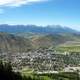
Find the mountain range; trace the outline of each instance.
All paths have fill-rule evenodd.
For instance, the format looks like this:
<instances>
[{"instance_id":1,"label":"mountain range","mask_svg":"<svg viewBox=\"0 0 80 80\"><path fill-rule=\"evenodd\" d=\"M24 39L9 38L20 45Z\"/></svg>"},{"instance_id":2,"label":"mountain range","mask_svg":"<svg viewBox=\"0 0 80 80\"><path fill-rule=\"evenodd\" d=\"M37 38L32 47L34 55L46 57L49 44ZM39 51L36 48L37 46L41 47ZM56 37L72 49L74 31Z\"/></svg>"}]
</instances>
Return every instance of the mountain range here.
<instances>
[{"instance_id":1,"label":"mountain range","mask_svg":"<svg viewBox=\"0 0 80 80\"><path fill-rule=\"evenodd\" d=\"M63 44L69 41L69 42L71 41L78 42L76 41L80 42L80 34L79 34L80 32L67 27L62 27L58 25L56 26L52 25L54 26L41 27L43 26L28 25L27 26L21 25L7 25L3 24L5 25L0 25L0 51L1 53L6 52L11 52L9 53L18 52L22 53L20 52L25 52L35 49L47 47L47 48L60 45L61 44Z\"/></svg>"},{"instance_id":2,"label":"mountain range","mask_svg":"<svg viewBox=\"0 0 80 80\"><path fill-rule=\"evenodd\" d=\"M22 33L26 32L39 33L45 33L49 34L60 33L79 33L79 32L73 29L67 27L63 27L59 25L49 25L44 27L44 26L28 25L12 25L2 24L4 25L0 25L0 32L7 32L12 33L16 33L21 32L19 33L23 32Z\"/></svg>"}]
</instances>

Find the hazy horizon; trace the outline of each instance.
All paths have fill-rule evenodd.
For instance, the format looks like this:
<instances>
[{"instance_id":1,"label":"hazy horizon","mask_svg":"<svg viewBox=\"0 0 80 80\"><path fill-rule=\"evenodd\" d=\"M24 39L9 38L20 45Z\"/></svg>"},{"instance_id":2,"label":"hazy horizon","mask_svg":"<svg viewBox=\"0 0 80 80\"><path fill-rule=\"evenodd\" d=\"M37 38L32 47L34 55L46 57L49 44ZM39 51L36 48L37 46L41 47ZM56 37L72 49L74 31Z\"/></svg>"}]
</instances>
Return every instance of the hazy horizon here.
<instances>
[{"instance_id":1,"label":"hazy horizon","mask_svg":"<svg viewBox=\"0 0 80 80\"><path fill-rule=\"evenodd\" d=\"M49 28L53 27L52 28L56 27L69 28L73 30L79 31L80 33L80 30L73 27L66 26L58 25L53 25L55 24L51 25L42 25L30 24L0 24L0 25L4 25L15 26L19 25L19 26L23 25L21 26L29 26L27 25L31 26L40 27L46 28L44 27L51 27Z\"/></svg>"}]
</instances>

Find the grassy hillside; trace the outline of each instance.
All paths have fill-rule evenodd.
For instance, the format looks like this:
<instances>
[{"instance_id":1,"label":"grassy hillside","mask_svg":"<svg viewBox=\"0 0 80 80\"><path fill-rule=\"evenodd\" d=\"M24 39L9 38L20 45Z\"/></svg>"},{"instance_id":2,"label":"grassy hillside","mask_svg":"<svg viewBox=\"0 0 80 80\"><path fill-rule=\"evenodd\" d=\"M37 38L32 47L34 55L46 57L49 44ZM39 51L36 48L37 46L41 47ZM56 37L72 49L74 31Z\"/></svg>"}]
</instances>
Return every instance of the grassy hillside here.
<instances>
[{"instance_id":1,"label":"grassy hillside","mask_svg":"<svg viewBox=\"0 0 80 80\"><path fill-rule=\"evenodd\" d=\"M76 51L74 50L79 51L80 51L80 47L79 49L80 43L80 36L79 35L71 34L60 34L62 33L56 34L40 34L28 33L12 34L4 33L0 32L0 50L1 54L3 52L9 52L7 53L16 52L26 52L30 50L32 50L38 48L47 48L55 46L59 46L58 49L60 50L61 49L68 50L68 47L71 51L71 49L75 49L72 51Z\"/></svg>"},{"instance_id":2,"label":"grassy hillside","mask_svg":"<svg viewBox=\"0 0 80 80\"><path fill-rule=\"evenodd\" d=\"M43 36L38 36L40 35L35 36L34 35L32 39L31 37L32 45L35 47L50 47L55 46L62 45L68 42L70 42L70 43L74 41L75 42L79 42L80 40L80 36L77 36L73 34L52 34L54 35L50 34L48 34L44 35L43 33ZM74 43L74 45L75 45L75 44Z\"/></svg>"},{"instance_id":3,"label":"grassy hillside","mask_svg":"<svg viewBox=\"0 0 80 80\"><path fill-rule=\"evenodd\" d=\"M11 34L5 33L0 33L0 51L1 53L6 52L10 53L13 52L26 52L30 47L31 49L31 44L30 40L26 39L22 37L15 36Z\"/></svg>"}]
</instances>

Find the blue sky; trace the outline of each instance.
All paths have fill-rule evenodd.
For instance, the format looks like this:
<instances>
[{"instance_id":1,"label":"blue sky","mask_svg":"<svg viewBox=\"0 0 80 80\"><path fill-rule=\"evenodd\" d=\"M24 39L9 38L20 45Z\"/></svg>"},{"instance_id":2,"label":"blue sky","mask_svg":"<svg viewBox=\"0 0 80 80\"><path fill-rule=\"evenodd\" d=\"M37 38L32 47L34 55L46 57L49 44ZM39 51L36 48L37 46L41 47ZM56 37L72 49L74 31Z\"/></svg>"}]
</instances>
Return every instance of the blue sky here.
<instances>
[{"instance_id":1,"label":"blue sky","mask_svg":"<svg viewBox=\"0 0 80 80\"><path fill-rule=\"evenodd\" d=\"M75 29L80 30L80 0L2 0L4 1L0 0L0 24L27 24L25 25L29 24L40 25L46 26L44 25L58 25L67 26Z\"/></svg>"}]
</instances>

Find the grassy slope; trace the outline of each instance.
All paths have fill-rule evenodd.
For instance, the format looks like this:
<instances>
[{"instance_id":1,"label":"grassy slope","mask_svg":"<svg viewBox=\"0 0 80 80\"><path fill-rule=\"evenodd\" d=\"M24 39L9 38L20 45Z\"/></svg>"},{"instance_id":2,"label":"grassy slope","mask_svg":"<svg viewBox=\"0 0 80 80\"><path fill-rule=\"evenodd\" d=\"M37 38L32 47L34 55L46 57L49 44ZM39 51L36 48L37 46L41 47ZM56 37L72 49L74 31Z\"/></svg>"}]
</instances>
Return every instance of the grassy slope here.
<instances>
[{"instance_id":1,"label":"grassy slope","mask_svg":"<svg viewBox=\"0 0 80 80\"><path fill-rule=\"evenodd\" d=\"M38 48L43 47L41 48L45 47L50 48L48 47L59 46L55 49L59 50L64 51L73 51L80 52L80 37L78 34L77 36L73 34L38 34L28 33L30 34L26 33L21 34L19 35L18 33L19 36L16 36L17 34L15 35L4 33L0 33L0 51L3 52L7 51L16 52L25 52L30 49L31 50L34 48ZM22 34L26 34L24 35ZM23 37L25 36L25 38Z\"/></svg>"},{"instance_id":2,"label":"grassy slope","mask_svg":"<svg viewBox=\"0 0 80 80\"><path fill-rule=\"evenodd\" d=\"M6 33L0 33L0 51L3 52L10 52L8 53L15 52L25 52L29 49L27 48L31 48L31 46L32 48L31 43L29 39L27 39L20 37L10 34Z\"/></svg>"}]
</instances>

